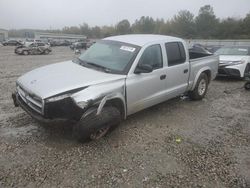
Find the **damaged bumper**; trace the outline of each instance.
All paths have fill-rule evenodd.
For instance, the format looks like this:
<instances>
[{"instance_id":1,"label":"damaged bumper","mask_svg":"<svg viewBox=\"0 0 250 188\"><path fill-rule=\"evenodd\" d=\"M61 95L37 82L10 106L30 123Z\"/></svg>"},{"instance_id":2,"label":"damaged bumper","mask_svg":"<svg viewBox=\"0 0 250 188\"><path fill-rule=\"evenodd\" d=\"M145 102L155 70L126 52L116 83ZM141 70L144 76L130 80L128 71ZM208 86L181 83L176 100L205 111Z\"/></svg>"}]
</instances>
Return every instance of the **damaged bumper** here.
<instances>
[{"instance_id":1,"label":"damaged bumper","mask_svg":"<svg viewBox=\"0 0 250 188\"><path fill-rule=\"evenodd\" d=\"M81 115L83 113L81 109L80 109L75 106L65 106L65 104L53 104L53 103L45 105L45 114L43 115L35 111L27 105L17 92L13 92L15 93L12 93L12 97L14 105L17 107L19 106L25 111L32 117L38 121L44 123L50 123L71 122L77 122ZM56 108L60 110L58 110L54 109ZM60 108L57 107L60 106Z\"/></svg>"}]
</instances>

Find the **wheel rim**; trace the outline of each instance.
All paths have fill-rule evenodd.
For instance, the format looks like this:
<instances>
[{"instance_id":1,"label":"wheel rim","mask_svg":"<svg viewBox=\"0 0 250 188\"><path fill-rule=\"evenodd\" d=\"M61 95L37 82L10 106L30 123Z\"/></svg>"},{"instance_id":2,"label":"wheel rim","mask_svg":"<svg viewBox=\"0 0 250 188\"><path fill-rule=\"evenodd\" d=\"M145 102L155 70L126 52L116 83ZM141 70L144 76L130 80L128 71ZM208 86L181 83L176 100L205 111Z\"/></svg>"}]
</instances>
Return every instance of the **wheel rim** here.
<instances>
[{"instance_id":1,"label":"wheel rim","mask_svg":"<svg viewBox=\"0 0 250 188\"><path fill-rule=\"evenodd\" d=\"M198 91L199 95L203 95L205 93L206 87L206 83L205 79L202 79L199 84L198 89Z\"/></svg>"},{"instance_id":2,"label":"wheel rim","mask_svg":"<svg viewBox=\"0 0 250 188\"><path fill-rule=\"evenodd\" d=\"M93 140L97 140L104 136L108 131L110 127L109 126L107 127L101 128L96 131L90 135L90 139Z\"/></svg>"},{"instance_id":3,"label":"wheel rim","mask_svg":"<svg viewBox=\"0 0 250 188\"><path fill-rule=\"evenodd\" d=\"M25 54L23 55L28 55L28 52L26 51L22 52Z\"/></svg>"}]
</instances>

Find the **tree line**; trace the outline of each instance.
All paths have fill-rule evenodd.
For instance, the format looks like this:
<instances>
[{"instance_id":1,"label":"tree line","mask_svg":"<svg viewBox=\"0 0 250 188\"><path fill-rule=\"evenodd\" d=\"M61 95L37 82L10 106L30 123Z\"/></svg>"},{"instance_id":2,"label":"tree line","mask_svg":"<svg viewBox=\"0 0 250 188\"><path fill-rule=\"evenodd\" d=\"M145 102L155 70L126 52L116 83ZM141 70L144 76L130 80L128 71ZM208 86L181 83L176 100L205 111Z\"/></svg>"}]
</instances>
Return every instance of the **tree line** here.
<instances>
[{"instance_id":1,"label":"tree line","mask_svg":"<svg viewBox=\"0 0 250 188\"><path fill-rule=\"evenodd\" d=\"M127 34L161 34L174 36L181 37L187 39L250 39L250 12L243 18L237 18L229 17L225 19L221 19L217 18L213 10L213 7L209 5L205 5L199 9L198 15L194 16L190 11L186 10L179 11L177 15L172 18L168 20L160 19L154 19L148 16L143 16L139 19L136 19L134 23L131 24L127 19L125 19L119 22L114 26L104 26L100 27L98 26L90 27L86 22L78 26L64 27L63 29L53 30L36 30L42 32L62 33L69 34L76 34L85 35L90 38L101 38L110 36L114 35ZM8 35L11 37L25 37L25 33L35 30L10 30Z\"/></svg>"}]
</instances>

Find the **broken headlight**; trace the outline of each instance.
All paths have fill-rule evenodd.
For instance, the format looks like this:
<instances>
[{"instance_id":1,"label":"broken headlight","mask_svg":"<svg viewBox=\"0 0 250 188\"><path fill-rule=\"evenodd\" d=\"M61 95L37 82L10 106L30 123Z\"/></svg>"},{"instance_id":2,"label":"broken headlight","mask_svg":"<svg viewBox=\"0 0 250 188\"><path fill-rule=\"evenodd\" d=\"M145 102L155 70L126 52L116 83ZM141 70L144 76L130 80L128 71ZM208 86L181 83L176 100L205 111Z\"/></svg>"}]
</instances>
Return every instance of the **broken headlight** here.
<instances>
[{"instance_id":1,"label":"broken headlight","mask_svg":"<svg viewBox=\"0 0 250 188\"><path fill-rule=\"evenodd\" d=\"M71 96L73 94L69 93L67 94L65 94L53 97L46 99L45 102L53 102L61 100Z\"/></svg>"},{"instance_id":2,"label":"broken headlight","mask_svg":"<svg viewBox=\"0 0 250 188\"><path fill-rule=\"evenodd\" d=\"M82 109L84 109L88 104L88 103L84 101L79 101L81 102L75 102L76 105Z\"/></svg>"},{"instance_id":3,"label":"broken headlight","mask_svg":"<svg viewBox=\"0 0 250 188\"><path fill-rule=\"evenodd\" d=\"M81 88L74 89L60 94L59 94L46 99L45 102L53 102L57 101L62 100L71 96L71 95L84 89L88 87L83 87Z\"/></svg>"}]
</instances>

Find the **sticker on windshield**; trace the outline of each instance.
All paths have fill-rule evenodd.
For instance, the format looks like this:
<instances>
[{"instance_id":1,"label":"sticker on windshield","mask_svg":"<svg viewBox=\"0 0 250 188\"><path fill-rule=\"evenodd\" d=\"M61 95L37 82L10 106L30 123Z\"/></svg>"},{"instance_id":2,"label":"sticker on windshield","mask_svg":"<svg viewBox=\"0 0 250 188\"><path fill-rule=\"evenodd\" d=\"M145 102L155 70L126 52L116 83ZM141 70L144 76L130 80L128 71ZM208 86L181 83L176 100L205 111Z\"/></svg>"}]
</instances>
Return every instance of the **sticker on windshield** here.
<instances>
[{"instance_id":1,"label":"sticker on windshield","mask_svg":"<svg viewBox=\"0 0 250 188\"><path fill-rule=\"evenodd\" d=\"M247 50L248 49L239 48L238 51L242 51L246 52Z\"/></svg>"},{"instance_id":2,"label":"sticker on windshield","mask_svg":"<svg viewBox=\"0 0 250 188\"><path fill-rule=\"evenodd\" d=\"M134 52L135 50L135 48L127 46L121 46L120 49L123 50L131 52Z\"/></svg>"}]
</instances>

